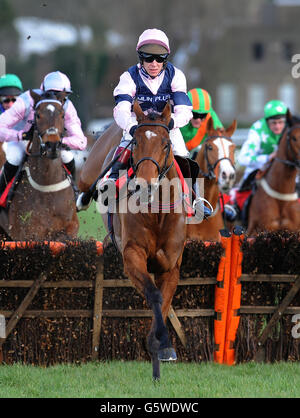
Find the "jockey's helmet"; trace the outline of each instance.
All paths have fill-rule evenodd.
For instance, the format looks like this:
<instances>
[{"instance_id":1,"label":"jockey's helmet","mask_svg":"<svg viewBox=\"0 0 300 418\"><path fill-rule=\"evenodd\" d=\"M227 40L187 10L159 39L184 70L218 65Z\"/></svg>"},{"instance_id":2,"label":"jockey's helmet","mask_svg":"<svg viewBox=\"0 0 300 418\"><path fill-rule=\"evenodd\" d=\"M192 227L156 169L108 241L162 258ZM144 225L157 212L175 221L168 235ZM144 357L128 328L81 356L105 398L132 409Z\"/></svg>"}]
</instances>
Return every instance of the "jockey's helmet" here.
<instances>
[{"instance_id":1,"label":"jockey's helmet","mask_svg":"<svg viewBox=\"0 0 300 418\"><path fill-rule=\"evenodd\" d=\"M23 88L22 83L18 76L14 74L5 74L0 77L0 96L16 96L20 95L23 91Z\"/></svg>"},{"instance_id":2,"label":"jockey's helmet","mask_svg":"<svg viewBox=\"0 0 300 418\"><path fill-rule=\"evenodd\" d=\"M272 100L268 102L267 102L264 107L264 115L265 119L274 118L276 118L286 116L287 111L287 107L282 101L278 100Z\"/></svg>"},{"instance_id":3,"label":"jockey's helmet","mask_svg":"<svg viewBox=\"0 0 300 418\"><path fill-rule=\"evenodd\" d=\"M143 32L140 36L136 47L136 51L145 53L150 54L154 54L158 55L163 54L170 54L170 50L168 37L166 35L163 31L153 28L155 29L148 29Z\"/></svg>"},{"instance_id":4,"label":"jockey's helmet","mask_svg":"<svg viewBox=\"0 0 300 418\"><path fill-rule=\"evenodd\" d=\"M48 73L44 78L43 82L40 88L44 91L49 91L49 90L66 92L67 93L72 93L70 80L69 79L65 74L59 71L55 71L55 72Z\"/></svg>"},{"instance_id":5,"label":"jockey's helmet","mask_svg":"<svg viewBox=\"0 0 300 418\"><path fill-rule=\"evenodd\" d=\"M195 88L189 91L188 92L188 96L191 101L193 108L193 112L201 114L208 114L211 109L211 98L209 93L205 90L201 88Z\"/></svg>"}]
</instances>

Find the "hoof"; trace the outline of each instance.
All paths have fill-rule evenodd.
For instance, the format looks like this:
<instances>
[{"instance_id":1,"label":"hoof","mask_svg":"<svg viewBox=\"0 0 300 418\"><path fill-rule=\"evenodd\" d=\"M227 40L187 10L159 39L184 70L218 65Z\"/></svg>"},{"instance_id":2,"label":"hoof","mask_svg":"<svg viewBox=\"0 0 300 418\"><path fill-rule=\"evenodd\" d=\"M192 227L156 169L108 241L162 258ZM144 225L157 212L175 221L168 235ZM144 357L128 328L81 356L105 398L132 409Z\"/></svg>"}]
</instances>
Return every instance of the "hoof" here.
<instances>
[{"instance_id":1,"label":"hoof","mask_svg":"<svg viewBox=\"0 0 300 418\"><path fill-rule=\"evenodd\" d=\"M158 351L158 360L163 361L173 361L177 360L177 356L175 350L171 347L167 347L169 348L165 348Z\"/></svg>"}]
</instances>

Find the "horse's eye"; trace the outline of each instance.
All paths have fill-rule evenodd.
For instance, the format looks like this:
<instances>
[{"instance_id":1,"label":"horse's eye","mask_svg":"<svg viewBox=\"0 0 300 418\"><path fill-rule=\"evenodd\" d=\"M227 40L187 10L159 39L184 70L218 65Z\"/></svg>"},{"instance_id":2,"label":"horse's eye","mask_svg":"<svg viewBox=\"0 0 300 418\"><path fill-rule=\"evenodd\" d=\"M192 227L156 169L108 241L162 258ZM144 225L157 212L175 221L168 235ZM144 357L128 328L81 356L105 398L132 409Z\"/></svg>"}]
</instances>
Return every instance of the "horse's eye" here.
<instances>
[{"instance_id":1,"label":"horse's eye","mask_svg":"<svg viewBox=\"0 0 300 418\"><path fill-rule=\"evenodd\" d=\"M213 150L213 147L211 145L209 145L207 146L208 150L211 150L209 151Z\"/></svg>"},{"instance_id":2,"label":"horse's eye","mask_svg":"<svg viewBox=\"0 0 300 418\"><path fill-rule=\"evenodd\" d=\"M36 118L39 119L40 119L40 115L38 114L36 114Z\"/></svg>"}]
</instances>

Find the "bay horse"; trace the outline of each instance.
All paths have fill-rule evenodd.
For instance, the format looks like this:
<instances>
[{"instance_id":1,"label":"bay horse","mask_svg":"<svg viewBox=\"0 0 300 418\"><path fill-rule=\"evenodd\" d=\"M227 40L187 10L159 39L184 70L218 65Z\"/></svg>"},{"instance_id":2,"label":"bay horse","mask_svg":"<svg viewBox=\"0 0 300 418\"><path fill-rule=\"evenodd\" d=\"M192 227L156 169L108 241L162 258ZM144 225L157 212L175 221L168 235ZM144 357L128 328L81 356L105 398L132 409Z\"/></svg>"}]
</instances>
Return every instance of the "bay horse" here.
<instances>
[{"instance_id":1,"label":"bay horse","mask_svg":"<svg viewBox=\"0 0 300 418\"><path fill-rule=\"evenodd\" d=\"M196 157L196 161L200 168L199 173L199 177L204 179L204 197L211 205L213 209L212 215L207 219L201 223L193 224L188 224L187 231L187 237L192 240L215 241L220 241L220 237L219 230L224 228L224 223L221 210L220 199L220 194L227 194L234 184L236 176L234 153L236 146L232 141L231 137L236 129L237 124L236 120L226 129L222 128L214 129L212 117L207 124L207 136L202 145Z\"/></svg>"},{"instance_id":2,"label":"bay horse","mask_svg":"<svg viewBox=\"0 0 300 418\"><path fill-rule=\"evenodd\" d=\"M121 198L113 216L113 226L115 242L123 258L124 271L140 294L144 297L148 305L153 310L153 318L151 328L147 340L152 362L153 379L157 381L160 377L160 361L169 361L176 360L176 353L170 342L166 325L166 320L179 279L180 269L186 236L185 208L176 211L177 193L180 193L180 205L182 201L182 190L172 151L168 125L171 119L171 106L167 104L161 115L155 114L145 115L136 100L133 107L137 119L138 125L133 138L131 151L132 155L131 167L134 174L134 182L140 185L140 204L143 200L141 192L145 192L144 207L148 210L134 211L129 209L130 197L125 195L129 210L120 210ZM167 184L174 179L178 181L178 189L171 188L168 210L162 210L161 197ZM103 214L104 224L108 224L108 215ZM110 160L111 154L104 160L104 168ZM151 201L151 207L158 209L153 211L149 207ZM159 202L154 199L160 194ZM152 193L153 185L156 192ZM133 193L131 198L137 194Z\"/></svg>"},{"instance_id":3,"label":"bay horse","mask_svg":"<svg viewBox=\"0 0 300 418\"><path fill-rule=\"evenodd\" d=\"M254 194L250 203L248 219L248 225L247 234L254 235L262 231L289 230L292 231L299 231L300 227L300 206L296 189L296 179L297 171L300 167L300 123L293 119L289 111L287 113L287 125L280 139L275 157L267 170L263 173L261 178L256 181L257 189Z\"/></svg>"},{"instance_id":4,"label":"bay horse","mask_svg":"<svg viewBox=\"0 0 300 418\"><path fill-rule=\"evenodd\" d=\"M64 131L64 111L63 107L64 99L63 94L49 95L49 93L42 96L31 90L30 94L34 100L34 118L32 139L28 141L26 152L27 156L23 167L24 171L12 196L8 210L0 209L0 226L3 237L13 240L54 240L75 238L78 232L79 224L76 209L74 191L61 159L62 138Z\"/></svg>"}]
</instances>

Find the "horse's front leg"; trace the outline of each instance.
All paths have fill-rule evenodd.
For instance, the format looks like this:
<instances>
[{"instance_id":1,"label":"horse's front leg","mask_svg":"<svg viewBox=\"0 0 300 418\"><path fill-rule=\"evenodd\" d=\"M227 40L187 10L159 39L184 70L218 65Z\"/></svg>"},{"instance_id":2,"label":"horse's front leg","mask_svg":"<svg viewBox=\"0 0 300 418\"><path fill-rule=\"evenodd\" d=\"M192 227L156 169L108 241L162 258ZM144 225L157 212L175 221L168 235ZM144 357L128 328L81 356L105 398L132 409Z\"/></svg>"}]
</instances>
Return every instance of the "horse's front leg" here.
<instances>
[{"instance_id":1,"label":"horse's front leg","mask_svg":"<svg viewBox=\"0 0 300 418\"><path fill-rule=\"evenodd\" d=\"M170 308L178 283L180 274L179 272L179 268L177 265L170 271L159 274L156 274L155 278L156 286L160 289L162 296L162 305L161 310L164 323L165 325L169 312ZM160 345L158 355L160 360L165 361L169 361L177 359L176 353L168 337L168 342L166 346Z\"/></svg>"},{"instance_id":2,"label":"horse's front leg","mask_svg":"<svg viewBox=\"0 0 300 418\"><path fill-rule=\"evenodd\" d=\"M159 379L160 375L159 368L159 361L162 352L167 351L170 346L167 330L162 313L162 308L163 300L161 292L155 285L150 274L147 272L147 256L145 250L139 246L131 243L124 247L123 253L124 273L130 278L137 289L145 298L147 303L153 312L153 320L151 330L148 339L148 347L152 358L153 370L153 379ZM170 354L166 353L165 356Z\"/></svg>"}]
</instances>

